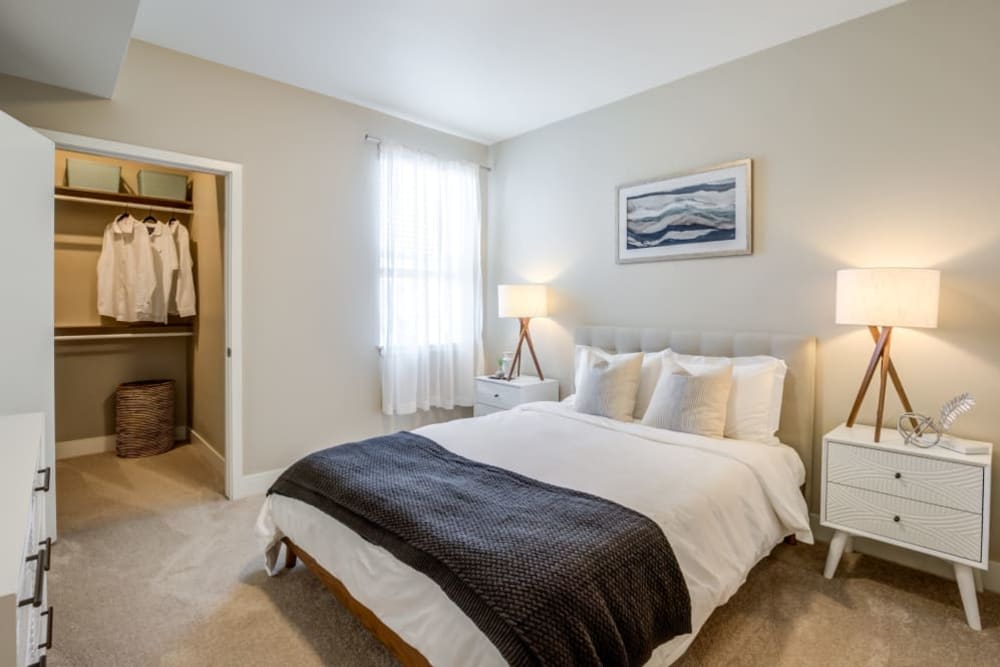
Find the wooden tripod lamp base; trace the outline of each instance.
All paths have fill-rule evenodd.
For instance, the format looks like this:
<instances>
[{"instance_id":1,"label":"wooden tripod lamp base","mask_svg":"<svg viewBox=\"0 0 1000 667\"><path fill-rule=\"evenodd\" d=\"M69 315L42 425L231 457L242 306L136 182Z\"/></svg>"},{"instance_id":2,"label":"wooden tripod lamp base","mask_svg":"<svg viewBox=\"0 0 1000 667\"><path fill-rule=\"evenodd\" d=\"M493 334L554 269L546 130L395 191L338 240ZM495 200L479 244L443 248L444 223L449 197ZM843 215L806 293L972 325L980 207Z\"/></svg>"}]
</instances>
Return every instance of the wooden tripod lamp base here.
<instances>
[{"instance_id":1,"label":"wooden tripod lamp base","mask_svg":"<svg viewBox=\"0 0 1000 667\"><path fill-rule=\"evenodd\" d=\"M876 371L879 370L880 378L874 441L879 443L881 433L887 384L887 379L891 381L906 412L913 412L912 407L890 356L892 327L884 327L880 330L874 326L869 326L869 330L875 343L875 347L847 421L847 427L853 427L862 403Z\"/></svg>"},{"instance_id":2,"label":"wooden tripod lamp base","mask_svg":"<svg viewBox=\"0 0 1000 667\"><path fill-rule=\"evenodd\" d=\"M545 380L542 372L535 352L530 334L529 327L530 318L519 318L520 322L520 331L518 341L513 359L506 380L512 380L515 374L520 375L521 356L523 344L526 342L534 364L539 380Z\"/></svg>"}]
</instances>

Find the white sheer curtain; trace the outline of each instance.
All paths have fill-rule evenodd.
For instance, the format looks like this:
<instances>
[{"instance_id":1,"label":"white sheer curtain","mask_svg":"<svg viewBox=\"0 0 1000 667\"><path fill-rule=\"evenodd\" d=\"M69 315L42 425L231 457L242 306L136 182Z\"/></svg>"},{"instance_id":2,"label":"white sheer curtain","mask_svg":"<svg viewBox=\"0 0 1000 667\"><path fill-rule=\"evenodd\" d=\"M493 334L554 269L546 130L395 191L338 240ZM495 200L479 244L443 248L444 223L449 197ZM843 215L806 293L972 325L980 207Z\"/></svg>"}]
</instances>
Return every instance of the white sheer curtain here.
<instances>
[{"instance_id":1,"label":"white sheer curtain","mask_svg":"<svg viewBox=\"0 0 1000 667\"><path fill-rule=\"evenodd\" d=\"M480 246L481 212L478 164L445 160L384 141L380 147L380 324L382 408L386 415L409 414L434 407L450 408L474 404L474 377L483 370Z\"/></svg>"}]
</instances>

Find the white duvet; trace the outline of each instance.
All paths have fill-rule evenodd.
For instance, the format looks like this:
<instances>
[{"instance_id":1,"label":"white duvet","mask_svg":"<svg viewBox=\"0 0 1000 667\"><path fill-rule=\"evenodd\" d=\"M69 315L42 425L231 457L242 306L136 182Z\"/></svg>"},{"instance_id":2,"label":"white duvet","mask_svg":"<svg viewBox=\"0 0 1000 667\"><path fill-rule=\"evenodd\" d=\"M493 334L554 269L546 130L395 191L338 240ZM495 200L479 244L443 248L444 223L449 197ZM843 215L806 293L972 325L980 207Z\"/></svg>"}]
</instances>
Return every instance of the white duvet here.
<instances>
[{"instance_id":1,"label":"white duvet","mask_svg":"<svg viewBox=\"0 0 1000 667\"><path fill-rule=\"evenodd\" d=\"M691 595L693 633L675 638L656 649L648 665L667 666L683 653L713 610L734 595L754 565L791 533L803 542L812 543L806 504L799 488L804 481L804 465L791 447L701 437L576 413L570 406L553 403L536 403L482 417L431 425L415 431L464 457L518 472L541 481L594 494L639 511L660 525L672 546ZM506 663L491 642L430 578L402 563L383 548L372 545L335 519L300 501L276 495L268 497L258 519L257 531L265 543L267 570L274 574L281 537L288 536L346 586L353 596L436 666L502 665Z\"/></svg>"}]
</instances>

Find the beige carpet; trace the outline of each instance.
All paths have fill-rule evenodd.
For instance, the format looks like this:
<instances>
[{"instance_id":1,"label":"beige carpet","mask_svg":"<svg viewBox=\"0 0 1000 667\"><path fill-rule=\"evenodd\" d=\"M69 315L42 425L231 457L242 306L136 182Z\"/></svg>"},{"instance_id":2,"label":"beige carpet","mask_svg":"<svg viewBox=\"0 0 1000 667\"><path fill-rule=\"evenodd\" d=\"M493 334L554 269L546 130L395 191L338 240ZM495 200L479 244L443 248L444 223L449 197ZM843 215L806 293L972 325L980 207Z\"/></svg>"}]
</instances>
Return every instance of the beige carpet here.
<instances>
[{"instance_id":1,"label":"beige carpet","mask_svg":"<svg viewBox=\"0 0 1000 667\"><path fill-rule=\"evenodd\" d=\"M392 665L393 660L302 566L273 579L265 576L252 528L261 498L229 503L216 491L222 485L193 446L182 446L163 456L139 460L120 460L109 454L59 461L58 490L60 538L53 555L51 598L56 608L55 643L50 662L53 666L238 665ZM821 577L824 547L781 547L752 572L746 584L727 605L716 611L679 665L1000 665L1000 595L981 595L984 631L976 634L965 625L955 584L860 555L846 556L837 578L828 582Z\"/></svg>"}]
</instances>

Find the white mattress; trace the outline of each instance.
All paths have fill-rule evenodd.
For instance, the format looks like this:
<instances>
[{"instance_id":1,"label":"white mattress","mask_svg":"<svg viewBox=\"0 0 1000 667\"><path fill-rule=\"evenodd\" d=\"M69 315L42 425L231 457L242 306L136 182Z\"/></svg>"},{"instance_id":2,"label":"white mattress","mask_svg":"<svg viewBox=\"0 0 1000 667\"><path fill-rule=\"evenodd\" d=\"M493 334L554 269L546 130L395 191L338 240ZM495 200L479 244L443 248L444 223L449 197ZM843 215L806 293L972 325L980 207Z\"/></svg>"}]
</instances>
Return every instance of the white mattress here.
<instances>
[{"instance_id":1,"label":"white mattress","mask_svg":"<svg viewBox=\"0 0 1000 667\"><path fill-rule=\"evenodd\" d=\"M701 437L579 414L566 404L536 403L487 416L431 425L416 431L457 454L553 484L594 494L639 511L660 525L672 546L691 595L693 632L665 643L655 651L648 665L668 665L684 652L712 611L732 597L754 565L788 534L812 543L807 507L799 489L806 471L791 447ZM275 574L281 537L287 536L346 586L353 596L436 666L500 665L507 664L492 643L432 580L361 537L336 520L300 501L275 495L265 501L256 528L265 545L267 570Z\"/></svg>"}]
</instances>

